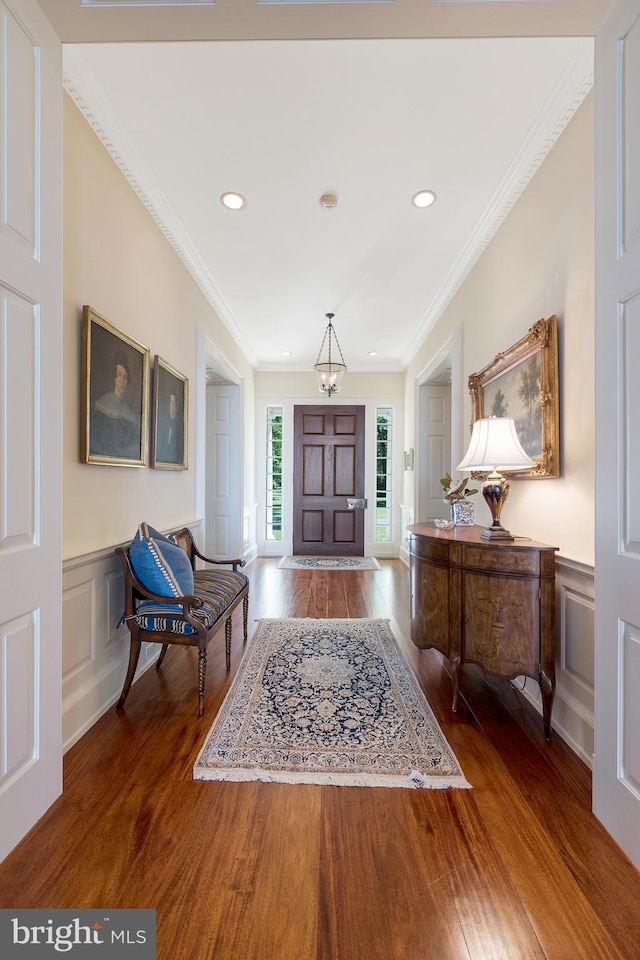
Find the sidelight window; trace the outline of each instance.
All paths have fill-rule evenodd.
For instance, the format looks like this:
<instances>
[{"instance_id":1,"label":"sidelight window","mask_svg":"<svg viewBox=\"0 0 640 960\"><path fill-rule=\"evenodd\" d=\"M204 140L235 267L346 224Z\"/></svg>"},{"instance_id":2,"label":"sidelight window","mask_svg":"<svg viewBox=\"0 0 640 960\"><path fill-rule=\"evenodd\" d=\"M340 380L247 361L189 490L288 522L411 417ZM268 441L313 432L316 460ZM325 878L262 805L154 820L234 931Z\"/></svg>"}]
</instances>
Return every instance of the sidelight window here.
<instances>
[{"instance_id":1,"label":"sidelight window","mask_svg":"<svg viewBox=\"0 0 640 960\"><path fill-rule=\"evenodd\" d=\"M392 540L392 503L393 499L392 478L392 408L379 407L376 411L376 502L375 525L375 542L388 542Z\"/></svg>"},{"instance_id":2,"label":"sidelight window","mask_svg":"<svg viewBox=\"0 0 640 960\"><path fill-rule=\"evenodd\" d=\"M266 426L266 521L265 538L269 541L277 541L282 539L282 436L283 408L278 406L271 406L267 408Z\"/></svg>"}]
</instances>

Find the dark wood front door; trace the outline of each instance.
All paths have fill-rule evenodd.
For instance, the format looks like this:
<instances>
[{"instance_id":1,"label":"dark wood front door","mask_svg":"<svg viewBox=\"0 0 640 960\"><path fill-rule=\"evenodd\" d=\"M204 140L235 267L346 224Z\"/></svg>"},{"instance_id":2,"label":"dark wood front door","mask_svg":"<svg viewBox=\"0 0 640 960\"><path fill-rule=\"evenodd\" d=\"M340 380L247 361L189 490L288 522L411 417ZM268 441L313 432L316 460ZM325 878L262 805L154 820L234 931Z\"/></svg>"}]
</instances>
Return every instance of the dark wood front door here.
<instances>
[{"instance_id":1,"label":"dark wood front door","mask_svg":"<svg viewBox=\"0 0 640 960\"><path fill-rule=\"evenodd\" d=\"M301 555L362 556L364 551L364 512L363 508L351 509L347 500L364 497L365 406L312 405L294 407L294 500L293 553Z\"/></svg>"}]
</instances>

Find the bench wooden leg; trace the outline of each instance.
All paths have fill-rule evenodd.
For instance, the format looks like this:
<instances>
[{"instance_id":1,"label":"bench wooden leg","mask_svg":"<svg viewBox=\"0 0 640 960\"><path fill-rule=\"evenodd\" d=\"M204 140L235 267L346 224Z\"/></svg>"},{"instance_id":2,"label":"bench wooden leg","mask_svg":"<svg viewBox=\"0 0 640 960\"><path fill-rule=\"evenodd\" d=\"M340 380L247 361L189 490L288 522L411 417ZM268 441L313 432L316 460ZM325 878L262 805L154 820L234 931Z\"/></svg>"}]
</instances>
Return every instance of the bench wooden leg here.
<instances>
[{"instance_id":1,"label":"bench wooden leg","mask_svg":"<svg viewBox=\"0 0 640 960\"><path fill-rule=\"evenodd\" d=\"M247 641L248 631L248 615L249 599L248 594L243 598L243 638L245 643Z\"/></svg>"},{"instance_id":2,"label":"bench wooden leg","mask_svg":"<svg viewBox=\"0 0 640 960\"><path fill-rule=\"evenodd\" d=\"M116 709L121 709L125 702L134 679L139 657L141 646L141 642L137 637L131 636L130 643L130 651L128 668L121 694L119 699L116 705Z\"/></svg>"},{"instance_id":3,"label":"bench wooden leg","mask_svg":"<svg viewBox=\"0 0 640 960\"><path fill-rule=\"evenodd\" d=\"M207 659L207 653L206 649L199 649L198 668L198 703L199 707L198 712L198 716L202 716L204 713L204 701Z\"/></svg>"},{"instance_id":4,"label":"bench wooden leg","mask_svg":"<svg viewBox=\"0 0 640 960\"><path fill-rule=\"evenodd\" d=\"M230 669L231 646L232 636L232 619L230 615L225 622L225 640L226 662L226 668L228 672Z\"/></svg>"},{"instance_id":5,"label":"bench wooden leg","mask_svg":"<svg viewBox=\"0 0 640 960\"><path fill-rule=\"evenodd\" d=\"M156 669L159 669L164 659L168 649L169 644L163 644L161 652L159 657L156 663Z\"/></svg>"}]
</instances>

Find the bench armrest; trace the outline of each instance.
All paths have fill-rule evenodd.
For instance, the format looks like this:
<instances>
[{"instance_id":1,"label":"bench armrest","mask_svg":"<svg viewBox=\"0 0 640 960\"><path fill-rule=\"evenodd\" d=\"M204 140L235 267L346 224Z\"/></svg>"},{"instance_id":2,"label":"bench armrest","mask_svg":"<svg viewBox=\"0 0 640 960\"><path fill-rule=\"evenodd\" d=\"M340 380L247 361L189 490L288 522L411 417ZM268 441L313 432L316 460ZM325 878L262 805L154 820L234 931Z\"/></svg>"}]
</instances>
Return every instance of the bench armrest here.
<instances>
[{"instance_id":1,"label":"bench armrest","mask_svg":"<svg viewBox=\"0 0 640 960\"><path fill-rule=\"evenodd\" d=\"M237 572L237 567L244 567L247 562L240 558L233 559L217 560L206 557L197 547L190 528L186 527L172 531L171 536L175 537L177 542L185 549L189 556L195 571L195 558L197 557L206 563L217 565L232 566L233 572ZM180 540L186 540L186 545L180 542Z\"/></svg>"},{"instance_id":2,"label":"bench armrest","mask_svg":"<svg viewBox=\"0 0 640 960\"><path fill-rule=\"evenodd\" d=\"M207 557L199 551L195 544L193 544L193 550L195 555L204 562L215 565L231 565L234 572L237 572L237 567L244 567L247 562L243 559L235 559L215 560Z\"/></svg>"}]
</instances>

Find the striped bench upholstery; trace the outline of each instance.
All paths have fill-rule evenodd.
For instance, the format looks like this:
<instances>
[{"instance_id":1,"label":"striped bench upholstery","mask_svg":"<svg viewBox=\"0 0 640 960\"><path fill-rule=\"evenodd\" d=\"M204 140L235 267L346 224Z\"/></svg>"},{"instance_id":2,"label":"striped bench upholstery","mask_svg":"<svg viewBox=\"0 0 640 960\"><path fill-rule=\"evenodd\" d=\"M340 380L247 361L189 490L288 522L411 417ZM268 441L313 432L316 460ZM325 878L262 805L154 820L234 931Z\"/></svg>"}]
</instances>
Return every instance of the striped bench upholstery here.
<instances>
[{"instance_id":1,"label":"striped bench upholstery","mask_svg":"<svg viewBox=\"0 0 640 960\"><path fill-rule=\"evenodd\" d=\"M193 611L193 616L202 621L207 630L211 629L224 612L248 584L248 578L243 574L230 571L214 571L202 570L194 572L194 595L204 600L203 607ZM140 602L136 610L135 617L140 629L162 631L184 634L196 634L195 628L182 617L182 607L167 603L162 604L152 600Z\"/></svg>"}]
</instances>

